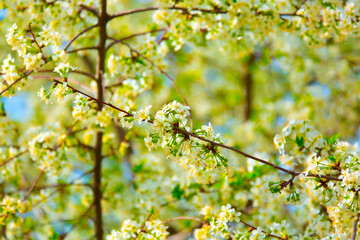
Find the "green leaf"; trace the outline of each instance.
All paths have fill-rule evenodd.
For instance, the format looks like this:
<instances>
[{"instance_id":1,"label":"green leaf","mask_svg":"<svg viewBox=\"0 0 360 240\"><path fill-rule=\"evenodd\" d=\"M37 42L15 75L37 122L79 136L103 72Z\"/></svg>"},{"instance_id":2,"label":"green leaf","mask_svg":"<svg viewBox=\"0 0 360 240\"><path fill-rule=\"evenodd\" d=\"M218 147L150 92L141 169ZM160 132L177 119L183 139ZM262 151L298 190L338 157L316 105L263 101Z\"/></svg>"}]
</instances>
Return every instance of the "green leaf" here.
<instances>
[{"instance_id":1,"label":"green leaf","mask_svg":"<svg viewBox=\"0 0 360 240\"><path fill-rule=\"evenodd\" d=\"M338 138L339 140L340 134L341 133L338 133L328 138L324 138L326 139L326 143L331 146L332 144L333 146Z\"/></svg>"},{"instance_id":2,"label":"green leaf","mask_svg":"<svg viewBox=\"0 0 360 240\"><path fill-rule=\"evenodd\" d=\"M299 148L300 146L300 148L304 146L304 139L302 135L299 139L299 135L298 137L297 135L295 141L298 146Z\"/></svg>"},{"instance_id":3,"label":"green leaf","mask_svg":"<svg viewBox=\"0 0 360 240\"><path fill-rule=\"evenodd\" d=\"M60 235L54 230L53 230L51 235L50 235L48 239L51 240L55 240L60 239Z\"/></svg>"},{"instance_id":4,"label":"green leaf","mask_svg":"<svg viewBox=\"0 0 360 240\"><path fill-rule=\"evenodd\" d=\"M328 156L328 159L333 163L337 162L336 161L336 158L335 157L331 155L332 156Z\"/></svg>"},{"instance_id":5,"label":"green leaf","mask_svg":"<svg viewBox=\"0 0 360 240\"><path fill-rule=\"evenodd\" d=\"M144 160L143 160L138 164L133 166L132 170L134 173L138 173L141 172L146 162L145 158Z\"/></svg>"},{"instance_id":6,"label":"green leaf","mask_svg":"<svg viewBox=\"0 0 360 240\"><path fill-rule=\"evenodd\" d=\"M175 188L174 188L172 192L172 196L177 199L180 200L184 194L184 191L181 189L179 184L177 184Z\"/></svg>"}]
</instances>

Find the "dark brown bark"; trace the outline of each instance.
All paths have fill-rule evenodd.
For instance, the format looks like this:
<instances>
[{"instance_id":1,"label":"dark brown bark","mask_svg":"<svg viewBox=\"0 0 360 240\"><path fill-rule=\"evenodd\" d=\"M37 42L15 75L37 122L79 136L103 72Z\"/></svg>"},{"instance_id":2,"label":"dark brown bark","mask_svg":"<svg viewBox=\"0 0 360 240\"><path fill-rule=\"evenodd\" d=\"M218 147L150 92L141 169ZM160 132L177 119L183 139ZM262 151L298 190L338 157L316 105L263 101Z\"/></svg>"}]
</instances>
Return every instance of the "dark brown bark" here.
<instances>
[{"instance_id":1,"label":"dark brown bark","mask_svg":"<svg viewBox=\"0 0 360 240\"><path fill-rule=\"evenodd\" d=\"M95 155L94 168L93 182L94 204L94 209L95 215L94 219L95 227L95 238L98 240L103 240L103 232L102 213L101 200L102 196L101 185L101 175L102 153L102 141L103 135L102 131L98 131L96 135ZM96 68L97 90L97 98L102 101L104 101L104 90L103 75L105 71L105 61L106 51L105 47L107 35L106 28L108 17L106 10L106 6L107 4L106 0L101 0L99 12L99 17L98 21L99 29L99 37L98 54ZM97 108L100 112L103 106L101 101L97 102Z\"/></svg>"},{"instance_id":2,"label":"dark brown bark","mask_svg":"<svg viewBox=\"0 0 360 240\"><path fill-rule=\"evenodd\" d=\"M244 111L244 120L246 121L250 119L252 111L252 104L253 106L252 99L253 79L252 72L251 70L254 62L255 60L255 54L252 53L249 57L248 61L246 62L244 78L243 77L244 91L245 96Z\"/></svg>"},{"instance_id":3,"label":"dark brown bark","mask_svg":"<svg viewBox=\"0 0 360 240\"><path fill-rule=\"evenodd\" d=\"M352 240L355 240L356 238L357 233L357 229L359 221L360 214L359 212L356 216L356 217L353 228Z\"/></svg>"}]
</instances>

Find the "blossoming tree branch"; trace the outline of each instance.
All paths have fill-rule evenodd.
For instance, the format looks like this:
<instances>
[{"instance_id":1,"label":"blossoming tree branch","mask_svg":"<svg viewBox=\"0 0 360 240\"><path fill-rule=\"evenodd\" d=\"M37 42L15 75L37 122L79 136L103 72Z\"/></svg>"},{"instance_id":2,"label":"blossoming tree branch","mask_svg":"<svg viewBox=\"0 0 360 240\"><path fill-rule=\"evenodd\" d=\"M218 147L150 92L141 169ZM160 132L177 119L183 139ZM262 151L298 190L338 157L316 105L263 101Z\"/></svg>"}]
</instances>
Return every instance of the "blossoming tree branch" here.
<instances>
[{"instance_id":1,"label":"blossoming tree branch","mask_svg":"<svg viewBox=\"0 0 360 240\"><path fill-rule=\"evenodd\" d=\"M360 112L360 49L358 41L360 33L360 2L356 0L262 0L155 0L151 1L117 0L0 0L0 8L4 16L0 22L3 35L0 77L0 233L1 239L192 239L281 239L324 240L357 239L360 210L359 116ZM24 108L13 104L20 98L32 115L26 118ZM12 111L20 111L21 117L15 118Z\"/></svg>"}]
</instances>

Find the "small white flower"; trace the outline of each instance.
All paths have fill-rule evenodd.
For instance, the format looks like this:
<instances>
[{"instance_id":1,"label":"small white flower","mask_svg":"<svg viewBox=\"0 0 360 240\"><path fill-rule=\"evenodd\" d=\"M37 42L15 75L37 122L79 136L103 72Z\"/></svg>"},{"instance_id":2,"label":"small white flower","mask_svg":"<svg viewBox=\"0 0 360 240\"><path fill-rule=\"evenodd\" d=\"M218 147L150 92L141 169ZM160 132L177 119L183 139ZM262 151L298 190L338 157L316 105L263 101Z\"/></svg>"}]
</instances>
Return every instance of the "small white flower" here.
<instances>
[{"instance_id":1,"label":"small white flower","mask_svg":"<svg viewBox=\"0 0 360 240\"><path fill-rule=\"evenodd\" d=\"M73 67L68 64L70 63L63 64L65 63L60 63L54 70L54 72L58 73L61 77L67 78L70 71L77 69L76 67Z\"/></svg>"}]
</instances>

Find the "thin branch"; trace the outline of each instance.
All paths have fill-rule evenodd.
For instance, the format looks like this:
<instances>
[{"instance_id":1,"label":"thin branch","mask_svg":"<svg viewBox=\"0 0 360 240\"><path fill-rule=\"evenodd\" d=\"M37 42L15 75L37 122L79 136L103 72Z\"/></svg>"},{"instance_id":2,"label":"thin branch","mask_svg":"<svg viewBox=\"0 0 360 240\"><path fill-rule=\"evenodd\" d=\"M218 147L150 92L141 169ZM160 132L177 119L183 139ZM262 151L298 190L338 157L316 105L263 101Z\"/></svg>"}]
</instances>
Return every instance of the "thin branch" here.
<instances>
[{"instance_id":1,"label":"thin branch","mask_svg":"<svg viewBox=\"0 0 360 240\"><path fill-rule=\"evenodd\" d=\"M193 220L199 222L203 225L205 225L209 224L200 219L195 217L190 217L182 216L180 217L176 217L163 222L164 225L168 224L170 222L178 220ZM280 236L273 235L265 231L261 231L264 233L268 236L271 237L283 240L286 240L286 238L278 237ZM247 223L242 220L240 220L240 222L247 226L251 228L250 231L256 230L257 228L253 226L252 225Z\"/></svg>"},{"instance_id":2,"label":"thin branch","mask_svg":"<svg viewBox=\"0 0 360 240\"><path fill-rule=\"evenodd\" d=\"M97 9L89 6L83 5L85 4L80 4L80 6L79 4L80 8L90 12L96 16L97 17L99 17L99 13Z\"/></svg>"},{"instance_id":3,"label":"thin branch","mask_svg":"<svg viewBox=\"0 0 360 240\"><path fill-rule=\"evenodd\" d=\"M17 83L28 76L32 73L34 72L34 70L30 70L30 71L25 72L25 74L17 79L3 90L0 92L0 96L5 92L8 90Z\"/></svg>"},{"instance_id":4,"label":"thin branch","mask_svg":"<svg viewBox=\"0 0 360 240\"><path fill-rule=\"evenodd\" d=\"M282 18L284 17L289 17L296 16L305 18L306 17L302 15L298 15L297 13L300 9L306 2L308 0L303 0L299 5L295 7L295 11L291 13L281 13L279 14L280 18L284 19Z\"/></svg>"},{"instance_id":5,"label":"thin branch","mask_svg":"<svg viewBox=\"0 0 360 240\"><path fill-rule=\"evenodd\" d=\"M80 93L86 96L92 100L103 104L108 106L112 108L127 114L126 116L133 116L133 115L124 110L121 109L117 107L110 103L108 103L104 101L98 99L88 94L73 87L69 85L67 85L72 91L76 93ZM50 79L53 81L60 84L63 84L63 82L55 79Z\"/></svg>"},{"instance_id":6,"label":"thin branch","mask_svg":"<svg viewBox=\"0 0 360 240\"><path fill-rule=\"evenodd\" d=\"M55 189L69 187L87 187L91 188L91 186L90 184L80 183L73 183L71 182L69 183L53 184L49 185L35 186L33 190L34 192L35 190L38 191L44 189L49 189L53 188ZM18 188L18 189L6 192L5 194L11 194L23 191L28 191L28 187L21 187L23 188Z\"/></svg>"},{"instance_id":7,"label":"thin branch","mask_svg":"<svg viewBox=\"0 0 360 240\"><path fill-rule=\"evenodd\" d=\"M343 180L338 178L330 176L325 175L308 173L298 172L281 167L271 163L267 161L256 157L246 153L233 147L229 146L219 143L215 142L180 128L176 128L175 130L185 135L191 136L209 143L212 145L227 149L233 151L242 155L245 157L249 158L262 163L276 169L294 176L299 176L297 175L303 174L308 177L313 177L321 179L325 179L330 180L337 181L341 182ZM69 85L67 86L75 92L80 93L90 98L91 100L99 102L112 108L121 112L125 113L124 117L133 117L134 115L109 103L103 101L89 95ZM51 79L55 82L62 84L63 82L53 79ZM152 124L153 122L154 121L148 120L147 122Z\"/></svg>"},{"instance_id":8,"label":"thin branch","mask_svg":"<svg viewBox=\"0 0 360 240\"><path fill-rule=\"evenodd\" d=\"M36 37L34 33L31 28L31 22L27 25L29 26L29 30L28 30L32 36L33 38L33 40L37 46L39 50L42 55L42 57L45 61L46 59L44 57L44 55L42 51L42 48L45 46L40 46L36 39Z\"/></svg>"},{"instance_id":9,"label":"thin branch","mask_svg":"<svg viewBox=\"0 0 360 240\"><path fill-rule=\"evenodd\" d=\"M27 150L25 150L21 152L12 157L11 157L5 161L0 164L0 167L2 167L12 161L20 156L25 153L29 151Z\"/></svg>"},{"instance_id":10,"label":"thin branch","mask_svg":"<svg viewBox=\"0 0 360 240\"><path fill-rule=\"evenodd\" d=\"M172 83L175 89L178 93L182 99L185 104L186 105L190 107L190 105L188 103L186 99L180 90L177 86L175 82L175 79L172 77L166 72L158 66L150 59L136 50L132 48L129 44L122 42L121 43L126 46L130 49L130 51L134 52L139 56L146 60L147 61L162 74L166 76ZM193 127L193 123L191 107L189 110L190 124L190 128L192 133Z\"/></svg>"},{"instance_id":11,"label":"thin branch","mask_svg":"<svg viewBox=\"0 0 360 240\"><path fill-rule=\"evenodd\" d=\"M21 200L24 201L29 197L29 196L35 187L40 178L43 174L45 172L45 168L43 168L39 174L35 179L33 183L26 194L25 195L23 199ZM67 132L66 135L67 136L71 133L74 126L76 125L77 121L75 121L70 127ZM61 142L57 145L56 145L54 149L51 150L55 151L61 146L62 142Z\"/></svg>"},{"instance_id":12,"label":"thin branch","mask_svg":"<svg viewBox=\"0 0 360 240\"><path fill-rule=\"evenodd\" d=\"M292 175L296 175L305 174L301 172L297 172L278 166L267 161L256 157L246 153L233 147L232 147L222 144L209 140L193 133L185 131L186 130L181 129L177 129L180 133L186 134L204 141L216 146L230 150L238 153L246 157L262 163L270 166L281 171ZM305 176L314 177L327 179L330 180L341 181L343 180L335 177L317 174L310 174L304 173L307 175Z\"/></svg>"},{"instance_id":13,"label":"thin branch","mask_svg":"<svg viewBox=\"0 0 360 240\"><path fill-rule=\"evenodd\" d=\"M29 196L35 187L40 178L43 174L45 171L45 169L42 169L38 175L35 179L28 191L25 195L22 200L24 202Z\"/></svg>"},{"instance_id":14,"label":"thin branch","mask_svg":"<svg viewBox=\"0 0 360 240\"><path fill-rule=\"evenodd\" d=\"M87 130L86 126L85 128L84 126L83 128L75 130L70 133L70 135L73 135L80 132Z\"/></svg>"},{"instance_id":15,"label":"thin branch","mask_svg":"<svg viewBox=\"0 0 360 240\"><path fill-rule=\"evenodd\" d=\"M55 151L59 148L60 148L63 143L66 139L66 137L68 137L72 131L72 130L78 122L78 120L75 120L71 126L69 128L65 135L65 136L62 141L59 142L58 145L55 146L54 151Z\"/></svg>"},{"instance_id":16,"label":"thin branch","mask_svg":"<svg viewBox=\"0 0 360 240\"><path fill-rule=\"evenodd\" d=\"M135 9L129 10L114 14L110 15L110 20L111 20L115 18L133 14L143 12L161 10L159 9L170 10L178 10L182 11L186 13L189 13L189 11L198 11L203 13L216 14L227 14L228 12L227 10L215 9L209 9L201 8L197 7L189 9L185 7L172 6L170 7L162 7L164 8L158 7L148 7ZM300 16L293 13L278 13L279 17L288 16Z\"/></svg>"},{"instance_id":17,"label":"thin branch","mask_svg":"<svg viewBox=\"0 0 360 240\"><path fill-rule=\"evenodd\" d=\"M79 37L85 33L93 28L97 27L99 26L98 22L97 24L95 24L91 26L86 28L76 35L71 39L69 41L65 47L64 48L65 51L67 51L67 50L72 43Z\"/></svg>"},{"instance_id":18,"label":"thin branch","mask_svg":"<svg viewBox=\"0 0 360 240\"><path fill-rule=\"evenodd\" d=\"M39 49L40 53L42 54L42 58L44 61L44 63L38 68L40 68L48 62L48 60L44 55L42 51L42 46L39 45L36 39L36 37L31 28L31 23L29 23L29 31L33 38L33 40ZM23 76L20 77L3 90L0 92L0 96L9 89L17 83L24 78L25 78L30 75L30 74L34 72L34 70L30 70L30 71L25 72Z\"/></svg>"},{"instance_id":19,"label":"thin branch","mask_svg":"<svg viewBox=\"0 0 360 240\"><path fill-rule=\"evenodd\" d=\"M202 223L202 225L206 225L207 223L198 218L194 217L191 217L182 216L178 217L172 218L163 222L164 226L165 225L173 221L180 220L191 220L196 221Z\"/></svg>"},{"instance_id":20,"label":"thin branch","mask_svg":"<svg viewBox=\"0 0 360 240\"><path fill-rule=\"evenodd\" d=\"M85 47L72 50L68 51L65 52L69 54L71 53L75 53L79 51L90 50L95 50L99 47L93 46L89 47Z\"/></svg>"},{"instance_id":21,"label":"thin branch","mask_svg":"<svg viewBox=\"0 0 360 240\"><path fill-rule=\"evenodd\" d=\"M106 89L109 88L117 87L123 85L123 83L124 79L120 79L119 81L113 84L112 84L105 86Z\"/></svg>"},{"instance_id":22,"label":"thin branch","mask_svg":"<svg viewBox=\"0 0 360 240\"><path fill-rule=\"evenodd\" d=\"M75 84L80 86L81 87L85 90L92 93L93 94L94 94L94 90L90 88L86 85L75 80L70 78L68 78L67 81ZM47 80L51 78L52 79L58 79L56 80L60 81L64 79L60 77L54 77L39 75L41 76L34 76L33 79L45 79Z\"/></svg>"},{"instance_id":23,"label":"thin branch","mask_svg":"<svg viewBox=\"0 0 360 240\"><path fill-rule=\"evenodd\" d=\"M159 44L164 40L166 39L166 35L170 27L169 25L167 28L166 27L162 35L157 42L157 44Z\"/></svg>"},{"instance_id":24,"label":"thin branch","mask_svg":"<svg viewBox=\"0 0 360 240\"><path fill-rule=\"evenodd\" d=\"M55 0L48 2L46 0L42 0L43 3L48 5L52 5L56 3L58 1L56 0Z\"/></svg>"},{"instance_id":25,"label":"thin branch","mask_svg":"<svg viewBox=\"0 0 360 240\"><path fill-rule=\"evenodd\" d=\"M296 7L296 11L295 9L294 13L297 13L300 9L306 2L308 0L302 0L302 2L297 6Z\"/></svg>"},{"instance_id":26,"label":"thin branch","mask_svg":"<svg viewBox=\"0 0 360 240\"><path fill-rule=\"evenodd\" d=\"M78 180L84 177L85 176L90 175L88 174L93 173L93 169L90 170L83 173L83 174L76 178L72 180L69 184L73 184L74 183ZM55 190L45 197L47 199L54 195L57 191L58 193L59 188ZM36 203L35 206L41 203L40 201Z\"/></svg>"},{"instance_id":27,"label":"thin branch","mask_svg":"<svg viewBox=\"0 0 360 240\"><path fill-rule=\"evenodd\" d=\"M69 235L83 219L85 217L86 217L91 210L94 204L95 203L92 203L83 214L79 217L78 218L76 222L77 223L74 223L71 227L71 229L67 232L65 234L61 235L62 239L65 239L67 235Z\"/></svg>"},{"instance_id":28,"label":"thin branch","mask_svg":"<svg viewBox=\"0 0 360 240\"><path fill-rule=\"evenodd\" d=\"M283 238L269 233L263 230L261 231L267 235L267 236L283 240L287 240L287 238ZM247 223L242 220L239 221L248 227L250 227L250 231L256 230L257 228L253 226L252 225Z\"/></svg>"},{"instance_id":29,"label":"thin branch","mask_svg":"<svg viewBox=\"0 0 360 240\"><path fill-rule=\"evenodd\" d=\"M153 11L161 9L163 9L159 7L144 7L146 8L142 8L134 9L122 12L115 14L110 15L110 20L115 18L124 16L136 13L144 12L149 11ZM228 13L228 11L215 9L214 10L210 9L198 8L192 8L192 9L189 10L195 11L200 11L204 13L211 13L224 14ZM190 9L183 7L172 6L172 7L163 8L164 9L173 10L177 10L186 11L186 12Z\"/></svg>"},{"instance_id":30,"label":"thin branch","mask_svg":"<svg viewBox=\"0 0 360 240\"><path fill-rule=\"evenodd\" d=\"M70 145L66 147L71 148L83 148L93 151L95 150L93 146L88 145L80 143L76 144L78 145Z\"/></svg>"},{"instance_id":31,"label":"thin branch","mask_svg":"<svg viewBox=\"0 0 360 240\"><path fill-rule=\"evenodd\" d=\"M147 31L137 33L133 34L130 35L119 39L111 38L109 39L113 39L113 43L112 41L106 48L106 51L110 49L111 47L117 43L121 43L123 41L139 36L145 35L149 33L160 32L160 31L164 31L167 29L165 28L161 28L159 29L158 29Z\"/></svg>"},{"instance_id":32,"label":"thin branch","mask_svg":"<svg viewBox=\"0 0 360 240\"><path fill-rule=\"evenodd\" d=\"M355 240L356 238L357 233L357 229L359 221L360 214L359 212L356 216L356 218L353 226L353 230L352 239L350 240Z\"/></svg>"},{"instance_id":33,"label":"thin branch","mask_svg":"<svg viewBox=\"0 0 360 240\"><path fill-rule=\"evenodd\" d=\"M152 212L150 212L147 218L143 224L140 230L140 231L137 232L136 235L133 240L136 240L141 233L144 232L145 226L146 226L146 222L148 222L152 215Z\"/></svg>"},{"instance_id":34,"label":"thin branch","mask_svg":"<svg viewBox=\"0 0 360 240\"><path fill-rule=\"evenodd\" d=\"M79 70L73 70L69 73L71 74L72 73L83 75L88 77L94 80L96 80L95 76L92 74L91 73ZM54 73L54 70L52 69L43 69L41 70L41 69L37 71L39 72L45 72Z\"/></svg>"}]
</instances>

